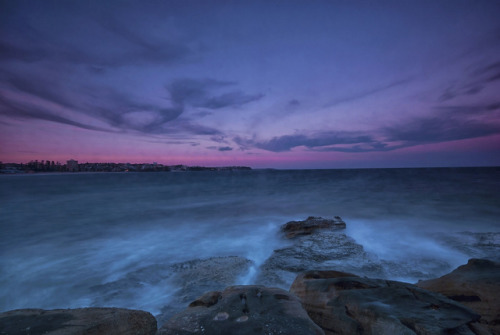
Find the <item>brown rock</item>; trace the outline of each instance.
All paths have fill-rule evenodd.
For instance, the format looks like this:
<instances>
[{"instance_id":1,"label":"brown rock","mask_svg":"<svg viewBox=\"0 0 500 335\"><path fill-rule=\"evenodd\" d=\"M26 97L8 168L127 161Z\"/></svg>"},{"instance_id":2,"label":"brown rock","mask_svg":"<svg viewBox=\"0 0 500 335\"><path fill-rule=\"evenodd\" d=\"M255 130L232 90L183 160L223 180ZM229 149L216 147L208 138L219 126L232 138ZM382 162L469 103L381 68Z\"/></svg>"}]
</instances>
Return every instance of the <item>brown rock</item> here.
<instances>
[{"instance_id":1,"label":"brown rock","mask_svg":"<svg viewBox=\"0 0 500 335\"><path fill-rule=\"evenodd\" d=\"M150 335L156 334L157 326L156 320L150 313L142 311L113 308L84 308L80 309L61 309L53 310L31 309L22 309L5 312L0 314L0 334L18 335L35 334L60 335Z\"/></svg>"},{"instance_id":2,"label":"brown rock","mask_svg":"<svg viewBox=\"0 0 500 335\"><path fill-rule=\"evenodd\" d=\"M362 278L351 274L334 271L311 271L300 274L293 283L290 291L301 299L302 303L312 320L324 330L326 334L375 334L379 335L390 334L462 334L482 334L474 330L475 322L479 319L479 315L465 307L441 295L419 288L414 285L400 282L378 279Z\"/></svg>"},{"instance_id":3,"label":"brown rock","mask_svg":"<svg viewBox=\"0 0 500 335\"><path fill-rule=\"evenodd\" d=\"M255 282L257 284L269 287L280 287L288 290L298 274L312 269L319 270L324 270L337 269L347 272L353 272L358 271L370 277L384 277L379 261L364 251L363 247L341 230L331 229L322 229L309 235L298 236L292 239L285 245L281 248L274 250L272 254L260 267Z\"/></svg>"},{"instance_id":4,"label":"brown rock","mask_svg":"<svg viewBox=\"0 0 500 335\"><path fill-rule=\"evenodd\" d=\"M326 219L319 217L310 216L306 220L302 221L291 221L287 223L281 227L282 231L285 232L287 238L293 238L300 235L309 235L314 231L318 229L346 229L346 224L339 216L335 216L334 219Z\"/></svg>"},{"instance_id":5,"label":"brown rock","mask_svg":"<svg viewBox=\"0 0 500 335\"><path fill-rule=\"evenodd\" d=\"M470 308L481 315L480 323L486 326L495 334L500 334L500 263L482 259L470 259L467 264L459 267L450 273L439 278L430 280L422 281L416 284L417 286L431 291L440 293Z\"/></svg>"},{"instance_id":6,"label":"brown rock","mask_svg":"<svg viewBox=\"0 0 500 335\"><path fill-rule=\"evenodd\" d=\"M181 335L197 333L206 334L251 335L272 334L319 335L324 333L319 327L312 322L297 297L284 290L276 288L267 288L263 286L232 286L221 292L209 292L190 304L189 308L178 314L165 323L158 333L160 335Z\"/></svg>"}]
</instances>

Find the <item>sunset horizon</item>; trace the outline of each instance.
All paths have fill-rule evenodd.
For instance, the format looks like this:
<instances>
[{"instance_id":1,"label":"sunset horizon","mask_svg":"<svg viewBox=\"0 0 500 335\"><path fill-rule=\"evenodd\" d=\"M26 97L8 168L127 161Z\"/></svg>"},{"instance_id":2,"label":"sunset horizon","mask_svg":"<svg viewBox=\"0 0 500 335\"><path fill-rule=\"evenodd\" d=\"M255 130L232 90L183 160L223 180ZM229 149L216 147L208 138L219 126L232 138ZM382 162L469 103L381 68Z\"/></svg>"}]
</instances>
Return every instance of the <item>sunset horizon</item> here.
<instances>
[{"instance_id":1,"label":"sunset horizon","mask_svg":"<svg viewBox=\"0 0 500 335\"><path fill-rule=\"evenodd\" d=\"M492 1L352 2L318 1L313 4L303 1L274 2L262 1L167 1L161 2L27 1L1 1L0 68L0 162L27 162L35 159L130 162L158 162L164 164L209 165L245 165L257 168L288 168L297 169L379 167L500 166L500 22L500 3Z\"/></svg>"}]
</instances>

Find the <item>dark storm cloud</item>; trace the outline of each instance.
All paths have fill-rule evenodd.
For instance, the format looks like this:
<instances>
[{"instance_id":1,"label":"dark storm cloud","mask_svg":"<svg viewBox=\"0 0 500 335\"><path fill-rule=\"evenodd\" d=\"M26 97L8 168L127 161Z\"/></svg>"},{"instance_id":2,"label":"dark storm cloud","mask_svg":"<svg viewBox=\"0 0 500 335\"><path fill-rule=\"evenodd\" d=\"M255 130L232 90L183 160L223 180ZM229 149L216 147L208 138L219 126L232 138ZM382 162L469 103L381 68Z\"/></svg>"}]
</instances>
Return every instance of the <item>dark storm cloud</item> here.
<instances>
[{"instance_id":1,"label":"dark storm cloud","mask_svg":"<svg viewBox=\"0 0 500 335\"><path fill-rule=\"evenodd\" d=\"M236 82L225 81L221 81L213 79L179 79L172 82L167 88L170 93L172 101L176 104L184 106L186 104L196 107L211 109L218 109L228 107L234 107L242 105L261 99L264 95L260 94L246 94L240 91L233 91L215 95L212 91L236 85Z\"/></svg>"}]
</instances>

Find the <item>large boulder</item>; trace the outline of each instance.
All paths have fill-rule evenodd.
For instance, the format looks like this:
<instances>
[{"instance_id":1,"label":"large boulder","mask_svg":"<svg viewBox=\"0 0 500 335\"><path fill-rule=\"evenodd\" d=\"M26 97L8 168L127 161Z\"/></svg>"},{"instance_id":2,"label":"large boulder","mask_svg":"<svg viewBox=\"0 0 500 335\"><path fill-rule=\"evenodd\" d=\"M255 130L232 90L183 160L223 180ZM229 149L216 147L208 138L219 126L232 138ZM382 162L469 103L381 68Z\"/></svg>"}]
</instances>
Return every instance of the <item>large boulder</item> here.
<instances>
[{"instance_id":1,"label":"large boulder","mask_svg":"<svg viewBox=\"0 0 500 335\"><path fill-rule=\"evenodd\" d=\"M83 308L81 309L61 309L53 310L31 309L22 309L5 312L0 314L0 334L18 335L35 334L60 335L150 335L156 334L157 328L157 324L155 319L150 313L142 311L113 308Z\"/></svg>"},{"instance_id":2,"label":"large boulder","mask_svg":"<svg viewBox=\"0 0 500 335\"><path fill-rule=\"evenodd\" d=\"M297 298L286 291L276 288L268 288L261 286L232 286L221 292L209 292L190 304L188 308L175 316L165 323L158 333L160 335L181 335L197 333L206 334L248 335L277 334L311 335L324 333L317 325L313 323Z\"/></svg>"},{"instance_id":3,"label":"large boulder","mask_svg":"<svg viewBox=\"0 0 500 335\"><path fill-rule=\"evenodd\" d=\"M300 235L309 235L314 231L318 229L346 229L346 224L339 216L335 216L334 219L327 219L320 217L309 216L306 220L300 221L291 221L285 224L280 229L285 233L287 238L293 238Z\"/></svg>"},{"instance_id":4,"label":"large boulder","mask_svg":"<svg viewBox=\"0 0 500 335\"><path fill-rule=\"evenodd\" d=\"M421 281L415 285L434 292L438 292L448 297L465 305L480 314L481 318L480 322L486 326L495 334L500 334L500 263L495 262L483 259L470 259L467 264L459 267L450 273L436 279Z\"/></svg>"},{"instance_id":5,"label":"large boulder","mask_svg":"<svg viewBox=\"0 0 500 335\"><path fill-rule=\"evenodd\" d=\"M352 272L357 271L372 277L383 277L384 275L382 266L378 260L364 251L363 247L341 230L320 229L309 235L304 235L288 240L288 244L274 251L272 255L261 265L256 280L256 284L267 286L278 287L288 289L296 277L299 273L313 269L320 270L326 270L334 268L347 272Z\"/></svg>"},{"instance_id":6,"label":"large boulder","mask_svg":"<svg viewBox=\"0 0 500 335\"><path fill-rule=\"evenodd\" d=\"M476 322L480 317L477 313L443 296L406 283L379 279L361 278L349 273L333 271L309 271L298 276L292 285L290 291L301 299L302 303L312 320L322 328L326 334L370 334L385 335L400 334L404 335L427 334L484 334Z\"/></svg>"}]
</instances>

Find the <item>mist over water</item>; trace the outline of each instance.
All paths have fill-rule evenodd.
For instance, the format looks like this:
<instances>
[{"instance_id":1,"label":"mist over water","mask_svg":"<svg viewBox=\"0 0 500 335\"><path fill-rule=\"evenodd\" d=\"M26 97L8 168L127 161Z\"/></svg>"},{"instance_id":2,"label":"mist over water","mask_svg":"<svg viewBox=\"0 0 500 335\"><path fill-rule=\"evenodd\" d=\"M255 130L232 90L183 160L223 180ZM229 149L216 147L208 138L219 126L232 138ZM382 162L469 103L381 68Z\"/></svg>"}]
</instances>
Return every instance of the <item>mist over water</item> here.
<instances>
[{"instance_id":1,"label":"mist over water","mask_svg":"<svg viewBox=\"0 0 500 335\"><path fill-rule=\"evenodd\" d=\"M223 172L63 174L0 176L1 227L0 244L0 311L21 308L71 308L103 304L93 287L121 280L143 269L155 269L155 280L140 283L136 289L124 288L117 296L106 302L114 306L143 309L156 313L167 303L177 288L168 278L159 276L169 265L217 256L240 256L253 261L248 270L241 273L234 284L252 284L262 263L278 248L288 243L279 234L279 226L291 220L305 219L309 215L329 217L340 215L347 223L346 233L374 257L386 263L388 278L412 281L420 279L399 270L407 266L438 277L473 257L495 257L499 250L498 234L478 235L474 233L500 232L500 168L456 168L449 169L310 170L288 171L266 170Z\"/></svg>"}]
</instances>

